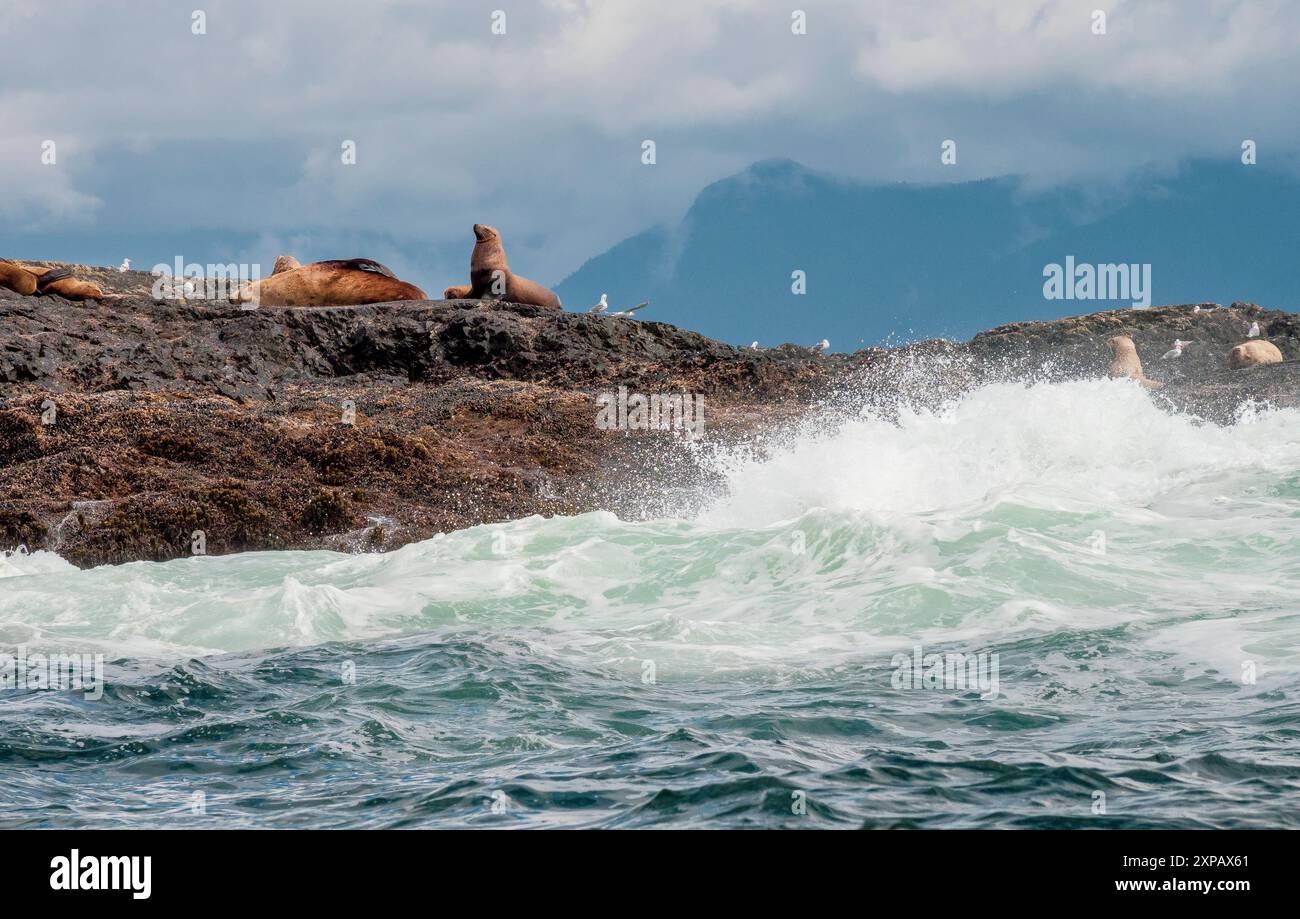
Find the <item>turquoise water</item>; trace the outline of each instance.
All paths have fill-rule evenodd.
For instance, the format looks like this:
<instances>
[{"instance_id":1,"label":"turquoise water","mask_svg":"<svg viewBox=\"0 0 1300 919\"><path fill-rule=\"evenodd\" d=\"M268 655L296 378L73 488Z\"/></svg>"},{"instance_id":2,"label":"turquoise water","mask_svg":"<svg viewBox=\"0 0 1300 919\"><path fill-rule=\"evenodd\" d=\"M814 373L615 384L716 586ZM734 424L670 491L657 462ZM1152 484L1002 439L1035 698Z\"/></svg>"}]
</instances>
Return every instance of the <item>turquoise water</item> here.
<instances>
[{"instance_id":1,"label":"turquoise water","mask_svg":"<svg viewBox=\"0 0 1300 919\"><path fill-rule=\"evenodd\" d=\"M0 558L0 651L103 653L103 697L79 689L0 689L0 822L5 826L724 826L1204 827L1300 826L1300 413L1250 408L1229 428L1161 411L1146 392L1124 381L989 386L936 414L904 412L896 423L869 417L793 431L769 457L724 452L710 457L726 485L687 517L630 522L602 513L469 528L379 556L277 551L77 570L49 552ZM944 654L970 656L944 672Z\"/></svg>"}]
</instances>

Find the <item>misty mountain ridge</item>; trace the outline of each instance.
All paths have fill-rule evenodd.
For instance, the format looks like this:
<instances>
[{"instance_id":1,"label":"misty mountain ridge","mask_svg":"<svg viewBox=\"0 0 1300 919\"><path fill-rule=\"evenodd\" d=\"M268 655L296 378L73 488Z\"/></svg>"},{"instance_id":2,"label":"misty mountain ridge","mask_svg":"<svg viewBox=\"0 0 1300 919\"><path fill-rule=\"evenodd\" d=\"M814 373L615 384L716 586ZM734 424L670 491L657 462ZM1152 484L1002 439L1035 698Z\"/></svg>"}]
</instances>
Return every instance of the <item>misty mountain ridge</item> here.
<instances>
[{"instance_id":1,"label":"misty mountain ridge","mask_svg":"<svg viewBox=\"0 0 1300 919\"><path fill-rule=\"evenodd\" d=\"M932 337L967 338L979 330L1013 321L1046 319L1131 305L1246 300L1285 310L1300 304L1300 268L1296 263L1300 182L1287 172L1230 162L1188 162L1171 173L1147 172L1110 185L1082 182L1034 191L1018 176L937 185L861 183L813 171L791 160L766 160L703 189L678 225L649 228L591 259L556 287L568 309L584 310L606 292L614 310L649 299L643 318L673 323L725 341L810 344L826 336L835 350ZM794 271L806 273L806 294L792 293ZM1080 279L1059 277L1067 266L1079 271ZM1122 289L1115 283L1117 266L1125 266Z\"/></svg>"}]
</instances>

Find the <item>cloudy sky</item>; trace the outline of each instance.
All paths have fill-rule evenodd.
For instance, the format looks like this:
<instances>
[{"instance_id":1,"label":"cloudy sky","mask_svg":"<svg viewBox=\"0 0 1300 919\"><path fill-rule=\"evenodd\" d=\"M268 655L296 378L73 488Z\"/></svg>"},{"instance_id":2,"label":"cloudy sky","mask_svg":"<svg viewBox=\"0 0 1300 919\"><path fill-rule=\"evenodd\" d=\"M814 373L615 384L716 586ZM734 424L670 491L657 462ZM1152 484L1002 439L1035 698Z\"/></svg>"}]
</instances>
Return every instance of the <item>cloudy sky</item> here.
<instances>
[{"instance_id":1,"label":"cloudy sky","mask_svg":"<svg viewBox=\"0 0 1300 919\"><path fill-rule=\"evenodd\" d=\"M857 0L529 0L275 0L0 0L0 256L115 261L128 255L139 268L173 260L269 263L282 251L307 259L364 255L380 259L431 292L464 278L474 221L498 225L516 270L554 285L587 259L652 224L677 220L704 185L772 156L861 180L943 182L1019 172L1044 185L1081 176L1112 184L1137 167L1195 157L1235 158L1244 137L1258 141L1261 163L1294 163L1300 140L1295 64L1300 36L1300 4L1283 0ZM940 165L940 142L957 140L957 166ZM1093 34L1093 9L1106 10L1106 34ZM342 164L343 141L356 142L357 164ZM658 146L653 167L640 161L646 138ZM806 12L806 35L791 32L795 9ZM56 164L42 164L42 143L55 141ZM194 9L206 14L206 34L192 34ZM497 10L505 13L505 35L492 34Z\"/></svg>"}]
</instances>

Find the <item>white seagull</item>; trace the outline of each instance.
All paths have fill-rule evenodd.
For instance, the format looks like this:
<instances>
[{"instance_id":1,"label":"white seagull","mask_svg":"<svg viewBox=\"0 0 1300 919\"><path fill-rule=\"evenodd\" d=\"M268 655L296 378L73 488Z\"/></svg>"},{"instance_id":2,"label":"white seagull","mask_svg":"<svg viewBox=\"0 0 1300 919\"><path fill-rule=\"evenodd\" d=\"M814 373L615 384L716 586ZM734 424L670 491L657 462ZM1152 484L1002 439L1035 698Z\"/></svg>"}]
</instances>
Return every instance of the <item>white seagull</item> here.
<instances>
[{"instance_id":1,"label":"white seagull","mask_svg":"<svg viewBox=\"0 0 1300 919\"><path fill-rule=\"evenodd\" d=\"M1258 337L1260 333L1258 322L1252 322L1247 331L1247 337L1250 338Z\"/></svg>"},{"instance_id":2,"label":"white seagull","mask_svg":"<svg viewBox=\"0 0 1300 919\"><path fill-rule=\"evenodd\" d=\"M826 352L829 348L829 342L827 339L823 339L811 348L813 351L820 354Z\"/></svg>"},{"instance_id":3,"label":"white seagull","mask_svg":"<svg viewBox=\"0 0 1300 919\"><path fill-rule=\"evenodd\" d=\"M758 343L757 341L753 341L749 347L749 349L755 351L759 350Z\"/></svg>"},{"instance_id":4,"label":"white seagull","mask_svg":"<svg viewBox=\"0 0 1300 919\"><path fill-rule=\"evenodd\" d=\"M607 294L602 293L599 303L588 311L591 314L602 314L608 309Z\"/></svg>"},{"instance_id":5,"label":"white seagull","mask_svg":"<svg viewBox=\"0 0 1300 919\"><path fill-rule=\"evenodd\" d=\"M124 273L130 269L130 258L124 258L121 264L118 269L119 273Z\"/></svg>"},{"instance_id":6,"label":"white seagull","mask_svg":"<svg viewBox=\"0 0 1300 919\"><path fill-rule=\"evenodd\" d=\"M618 311L606 314L612 318L630 318L635 312L644 308L648 305L648 301L644 301L626 310Z\"/></svg>"},{"instance_id":7,"label":"white seagull","mask_svg":"<svg viewBox=\"0 0 1300 919\"><path fill-rule=\"evenodd\" d=\"M1173 348L1162 356L1162 360L1166 360L1181 357L1185 347L1192 343L1189 341L1183 341L1176 338Z\"/></svg>"}]
</instances>

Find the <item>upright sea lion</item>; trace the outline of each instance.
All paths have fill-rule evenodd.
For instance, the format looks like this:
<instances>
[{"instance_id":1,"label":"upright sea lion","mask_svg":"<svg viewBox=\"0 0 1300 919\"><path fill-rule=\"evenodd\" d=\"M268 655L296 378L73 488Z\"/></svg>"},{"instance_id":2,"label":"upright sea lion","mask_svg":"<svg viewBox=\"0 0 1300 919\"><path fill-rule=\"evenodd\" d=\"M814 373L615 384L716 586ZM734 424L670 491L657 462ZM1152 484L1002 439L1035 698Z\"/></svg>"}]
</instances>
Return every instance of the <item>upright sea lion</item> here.
<instances>
[{"instance_id":1,"label":"upright sea lion","mask_svg":"<svg viewBox=\"0 0 1300 919\"><path fill-rule=\"evenodd\" d=\"M1256 365L1282 363L1283 357L1280 351L1275 345L1268 341L1260 339L1247 341L1234 347L1227 356L1229 365L1233 370Z\"/></svg>"},{"instance_id":2,"label":"upright sea lion","mask_svg":"<svg viewBox=\"0 0 1300 919\"><path fill-rule=\"evenodd\" d=\"M470 286L466 294L459 293L466 288L460 286L448 287L444 294L445 298L489 299L561 309L560 299L549 288L511 272L498 231L488 225L474 224L473 229L476 239L470 262Z\"/></svg>"},{"instance_id":3,"label":"upright sea lion","mask_svg":"<svg viewBox=\"0 0 1300 919\"><path fill-rule=\"evenodd\" d=\"M1145 377L1140 359L1132 340L1126 336L1116 336L1107 340L1114 356L1109 368L1109 377L1114 378L1129 378L1137 381L1146 388L1159 389L1165 385Z\"/></svg>"},{"instance_id":4,"label":"upright sea lion","mask_svg":"<svg viewBox=\"0 0 1300 919\"><path fill-rule=\"evenodd\" d=\"M56 294L71 300L104 299L104 293L96 284L72 278L72 270L66 266L57 268L21 265L12 261L0 260L0 284L23 295L37 295Z\"/></svg>"},{"instance_id":5,"label":"upright sea lion","mask_svg":"<svg viewBox=\"0 0 1300 919\"><path fill-rule=\"evenodd\" d=\"M284 267L297 261L281 255L271 276L247 284L230 298L232 303L257 303L270 306L347 305L428 299L425 293L417 287L396 278L388 268L370 259L329 260L296 267Z\"/></svg>"}]
</instances>

